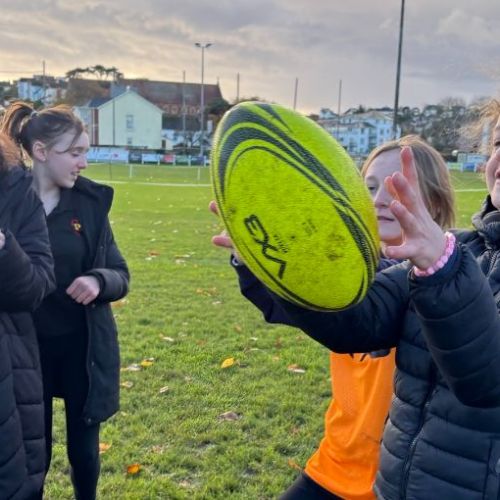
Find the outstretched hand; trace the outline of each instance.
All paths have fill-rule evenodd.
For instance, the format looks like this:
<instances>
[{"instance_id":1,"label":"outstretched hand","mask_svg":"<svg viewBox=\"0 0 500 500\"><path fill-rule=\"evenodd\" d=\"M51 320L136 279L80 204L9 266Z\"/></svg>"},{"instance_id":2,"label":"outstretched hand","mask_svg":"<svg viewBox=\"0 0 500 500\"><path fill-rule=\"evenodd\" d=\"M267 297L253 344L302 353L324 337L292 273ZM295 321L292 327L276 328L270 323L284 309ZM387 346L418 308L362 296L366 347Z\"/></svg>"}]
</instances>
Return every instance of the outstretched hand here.
<instances>
[{"instance_id":1,"label":"outstretched hand","mask_svg":"<svg viewBox=\"0 0 500 500\"><path fill-rule=\"evenodd\" d=\"M401 226L403 234L403 243L399 246L389 246L384 250L387 257L400 260L408 259L416 266L421 269L426 269L433 265L443 254L446 244L446 238L441 228L432 218L426 207L419 188L418 176L412 151L410 147L404 147L401 151L401 172L396 172L385 179L385 186L394 198L390 206L391 211L398 220Z\"/></svg>"},{"instance_id":2,"label":"outstretched hand","mask_svg":"<svg viewBox=\"0 0 500 500\"><path fill-rule=\"evenodd\" d=\"M216 246L229 249L238 262L243 262L241 258L237 252L235 248L231 238L228 234L226 230L222 230L219 234L212 237L212 243ZM209 204L209 210L216 215L219 216L219 212L217 204L213 199Z\"/></svg>"}]
</instances>

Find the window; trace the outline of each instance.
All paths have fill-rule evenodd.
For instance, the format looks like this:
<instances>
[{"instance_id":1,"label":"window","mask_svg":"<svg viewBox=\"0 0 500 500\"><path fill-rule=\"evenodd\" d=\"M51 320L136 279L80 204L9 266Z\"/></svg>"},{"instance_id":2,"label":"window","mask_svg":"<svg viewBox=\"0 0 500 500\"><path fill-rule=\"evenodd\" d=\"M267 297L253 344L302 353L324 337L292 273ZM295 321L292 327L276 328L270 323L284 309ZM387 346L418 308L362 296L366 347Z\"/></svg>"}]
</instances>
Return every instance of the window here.
<instances>
[{"instance_id":1,"label":"window","mask_svg":"<svg viewBox=\"0 0 500 500\"><path fill-rule=\"evenodd\" d=\"M132 146L133 145L133 141L132 137L127 137L127 144L128 146Z\"/></svg>"},{"instance_id":2,"label":"window","mask_svg":"<svg viewBox=\"0 0 500 500\"><path fill-rule=\"evenodd\" d=\"M126 117L126 130L134 130L134 115L130 114L127 114Z\"/></svg>"}]
</instances>

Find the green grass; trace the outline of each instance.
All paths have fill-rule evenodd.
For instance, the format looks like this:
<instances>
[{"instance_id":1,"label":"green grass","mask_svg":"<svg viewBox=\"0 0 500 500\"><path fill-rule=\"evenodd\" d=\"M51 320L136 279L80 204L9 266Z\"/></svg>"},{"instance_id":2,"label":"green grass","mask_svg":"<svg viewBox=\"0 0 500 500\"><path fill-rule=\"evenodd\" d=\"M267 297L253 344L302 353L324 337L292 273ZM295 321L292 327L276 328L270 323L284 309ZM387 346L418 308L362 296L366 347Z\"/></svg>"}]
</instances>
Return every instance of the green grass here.
<instances>
[{"instance_id":1,"label":"green grass","mask_svg":"<svg viewBox=\"0 0 500 500\"><path fill-rule=\"evenodd\" d=\"M111 218L117 241L130 266L132 277L131 291L127 299L114 309L119 329L123 367L154 357L154 364L137 372L122 370L121 381L134 384L121 390L121 411L102 426L101 442L112 445L103 455L99 495L103 499L269 499L277 497L298 475L292 464L304 465L322 437L323 417L330 398L328 352L298 331L284 327L266 325L257 311L240 296L236 280L225 252L212 246L209 239L221 229L220 222L206 209L212 193L209 187L160 186L143 183L197 183L197 168L146 167L128 183L128 167L113 165L112 174L116 193ZM71 499L72 494L67 465L62 404L57 404L54 457L46 485L47 499ZM467 225L472 212L478 208L484 192L457 192L461 226ZM480 189L485 184L474 174L454 174L454 182L458 189ZM87 170L91 177L105 180L109 165L96 165ZM241 417L234 421L222 421L218 416L230 410ZM127 475L126 467L135 463L142 465L138 475ZM220 369L221 362L232 356L238 362L230 368ZM295 363L307 371L303 374L290 373L286 368ZM200 185L208 182L207 169L201 169Z\"/></svg>"}]
</instances>

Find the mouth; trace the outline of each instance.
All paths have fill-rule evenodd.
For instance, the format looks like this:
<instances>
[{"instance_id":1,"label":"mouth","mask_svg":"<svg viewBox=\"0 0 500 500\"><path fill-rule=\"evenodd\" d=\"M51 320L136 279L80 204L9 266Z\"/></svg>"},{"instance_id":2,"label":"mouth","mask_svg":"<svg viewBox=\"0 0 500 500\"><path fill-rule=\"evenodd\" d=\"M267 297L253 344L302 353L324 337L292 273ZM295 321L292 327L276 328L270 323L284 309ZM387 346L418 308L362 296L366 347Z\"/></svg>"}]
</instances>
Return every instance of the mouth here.
<instances>
[{"instance_id":1,"label":"mouth","mask_svg":"<svg viewBox=\"0 0 500 500\"><path fill-rule=\"evenodd\" d=\"M394 222L395 220L395 218L386 216L378 215L377 218L378 221L385 222Z\"/></svg>"}]
</instances>

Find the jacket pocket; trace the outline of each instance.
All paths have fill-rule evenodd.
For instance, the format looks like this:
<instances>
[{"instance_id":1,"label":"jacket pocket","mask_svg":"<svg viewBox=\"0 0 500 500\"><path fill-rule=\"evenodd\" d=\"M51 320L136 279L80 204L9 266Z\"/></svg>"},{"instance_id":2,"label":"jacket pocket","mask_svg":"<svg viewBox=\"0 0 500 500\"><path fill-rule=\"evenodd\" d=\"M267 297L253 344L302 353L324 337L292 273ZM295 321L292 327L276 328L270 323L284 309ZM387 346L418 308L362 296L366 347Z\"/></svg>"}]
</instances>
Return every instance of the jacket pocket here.
<instances>
[{"instance_id":1,"label":"jacket pocket","mask_svg":"<svg viewBox=\"0 0 500 500\"><path fill-rule=\"evenodd\" d=\"M500 500L500 440L491 440L491 444L488 464L486 481L484 491L484 500Z\"/></svg>"}]
</instances>

